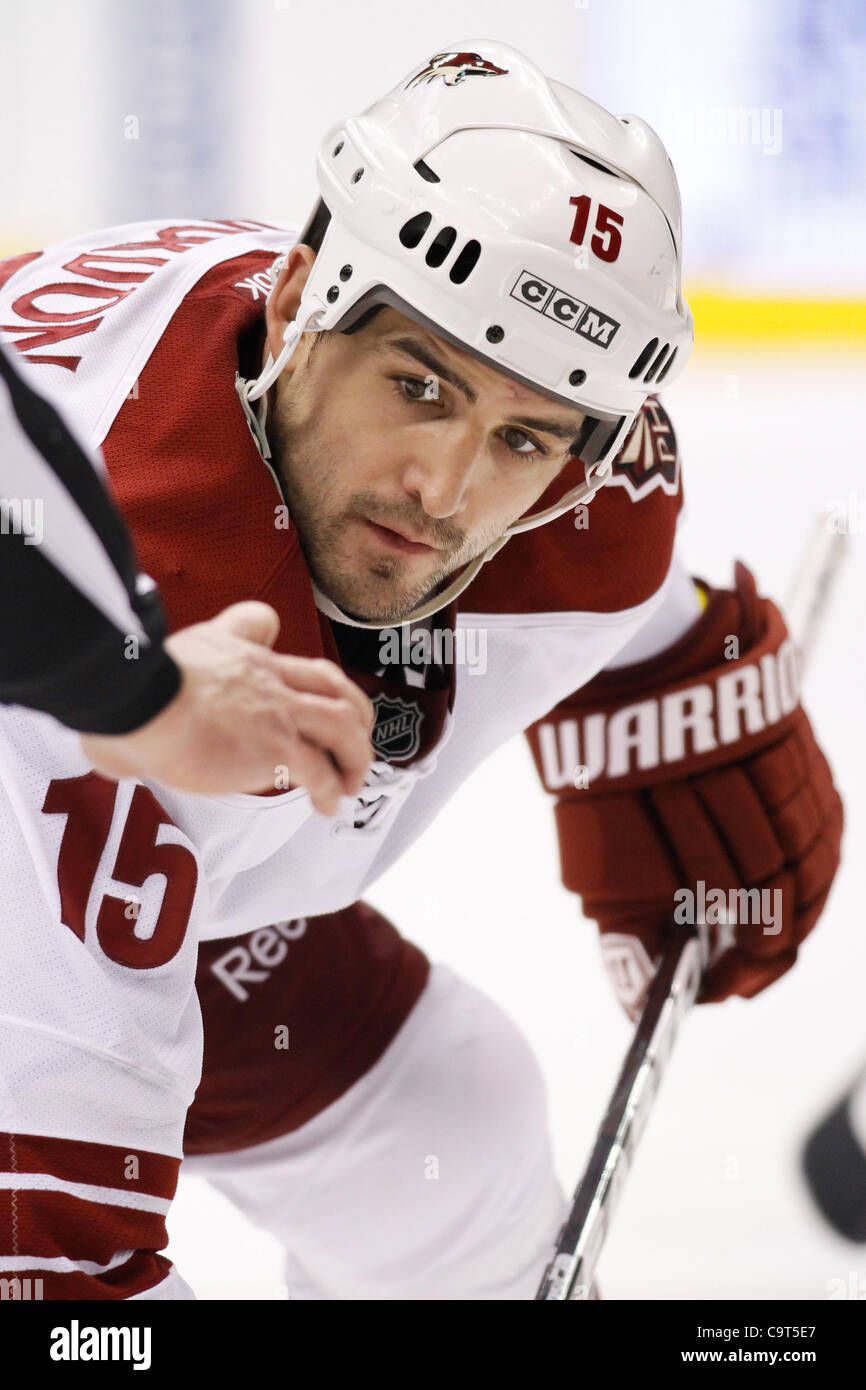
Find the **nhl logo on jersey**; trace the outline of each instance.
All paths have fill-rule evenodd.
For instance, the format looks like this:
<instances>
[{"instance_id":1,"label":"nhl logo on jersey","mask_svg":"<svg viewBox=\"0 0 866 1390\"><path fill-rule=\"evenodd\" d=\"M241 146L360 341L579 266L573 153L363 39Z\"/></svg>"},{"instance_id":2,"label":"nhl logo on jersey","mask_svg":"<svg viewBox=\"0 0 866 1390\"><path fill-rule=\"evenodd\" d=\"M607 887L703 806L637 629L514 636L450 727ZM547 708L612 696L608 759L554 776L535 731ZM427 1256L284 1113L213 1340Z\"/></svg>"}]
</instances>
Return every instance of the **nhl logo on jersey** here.
<instances>
[{"instance_id":1,"label":"nhl logo on jersey","mask_svg":"<svg viewBox=\"0 0 866 1390\"><path fill-rule=\"evenodd\" d=\"M373 746L383 759L392 762L406 761L415 755L420 745L420 729L423 713L417 704L407 702L398 697L389 697L380 693L373 697L372 703L376 712L376 720L371 739Z\"/></svg>"}]
</instances>

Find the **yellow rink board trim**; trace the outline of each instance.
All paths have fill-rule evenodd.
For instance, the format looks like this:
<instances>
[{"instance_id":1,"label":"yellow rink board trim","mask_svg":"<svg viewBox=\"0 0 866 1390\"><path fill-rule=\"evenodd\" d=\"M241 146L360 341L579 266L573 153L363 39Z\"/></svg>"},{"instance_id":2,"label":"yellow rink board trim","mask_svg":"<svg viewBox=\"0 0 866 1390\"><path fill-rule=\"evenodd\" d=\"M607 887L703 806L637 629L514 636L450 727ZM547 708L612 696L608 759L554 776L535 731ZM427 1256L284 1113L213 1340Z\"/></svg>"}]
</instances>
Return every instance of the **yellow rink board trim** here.
<instances>
[{"instance_id":1,"label":"yellow rink board trim","mask_svg":"<svg viewBox=\"0 0 866 1390\"><path fill-rule=\"evenodd\" d=\"M786 343L821 340L852 344L866 344L866 300L850 299L800 298L750 296L686 287L685 294L694 316L696 341L705 341L713 339L750 339L782 345Z\"/></svg>"},{"instance_id":2,"label":"yellow rink board trim","mask_svg":"<svg viewBox=\"0 0 866 1390\"><path fill-rule=\"evenodd\" d=\"M764 296L715 290L710 287L685 285L685 294L694 316L696 340L701 344L717 340L753 340L757 343L800 346L806 341L820 340L840 346L860 346L866 344L866 299L810 297ZM27 250L41 249L39 237L4 236L0 235L0 260Z\"/></svg>"}]
</instances>

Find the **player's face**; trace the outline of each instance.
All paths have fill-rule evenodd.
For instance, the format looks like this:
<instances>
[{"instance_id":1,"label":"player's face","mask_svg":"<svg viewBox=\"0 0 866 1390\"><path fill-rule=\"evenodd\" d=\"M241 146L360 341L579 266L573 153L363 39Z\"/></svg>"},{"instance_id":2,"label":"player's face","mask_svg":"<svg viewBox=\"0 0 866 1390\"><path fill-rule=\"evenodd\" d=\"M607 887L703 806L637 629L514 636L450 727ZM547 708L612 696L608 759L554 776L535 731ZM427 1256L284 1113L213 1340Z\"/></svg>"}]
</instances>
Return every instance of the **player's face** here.
<instances>
[{"instance_id":1,"label":"player's face","mask_svg":"<svg viewBox=\"0 0 866 1390\"><path fill-rule=\"evenodd\" d=\"M386 306L355 334L325 333L314 343L305 336L270 395L268 430L273 455L313 578L322 592L348 613L384 624L395 621L437 589L449 575L485 549L512 522L532 506L563 467L584 417L517 383Z\"/></svg>"}]
</instances>

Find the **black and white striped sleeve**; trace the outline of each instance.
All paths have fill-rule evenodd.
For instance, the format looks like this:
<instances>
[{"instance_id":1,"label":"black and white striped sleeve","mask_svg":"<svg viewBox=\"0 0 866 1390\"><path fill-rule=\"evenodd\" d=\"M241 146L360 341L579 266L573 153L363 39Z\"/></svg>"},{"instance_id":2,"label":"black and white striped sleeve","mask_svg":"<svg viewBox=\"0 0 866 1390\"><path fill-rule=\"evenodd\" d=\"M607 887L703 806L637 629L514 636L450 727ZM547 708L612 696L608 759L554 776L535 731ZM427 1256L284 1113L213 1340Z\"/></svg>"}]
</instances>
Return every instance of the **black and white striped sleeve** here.
<instances>
[{"instance_id":1,"label":"black and white striped sleeve","mask_svg":"<svg viewBox=\"0 0 866 1390\"><path fill-rule=\"evenodd\" d=\"M88 450L55 406L32 385L34 368L12 366L9 353L0 346L0 701L47 712L66 725L82 732L118 734L132 731L156 715L178 691L181 672L161 644L166 629L159 597L152 582L138 573L130 537L102 481L103 461Z\"/></svg>"}]
</instances>

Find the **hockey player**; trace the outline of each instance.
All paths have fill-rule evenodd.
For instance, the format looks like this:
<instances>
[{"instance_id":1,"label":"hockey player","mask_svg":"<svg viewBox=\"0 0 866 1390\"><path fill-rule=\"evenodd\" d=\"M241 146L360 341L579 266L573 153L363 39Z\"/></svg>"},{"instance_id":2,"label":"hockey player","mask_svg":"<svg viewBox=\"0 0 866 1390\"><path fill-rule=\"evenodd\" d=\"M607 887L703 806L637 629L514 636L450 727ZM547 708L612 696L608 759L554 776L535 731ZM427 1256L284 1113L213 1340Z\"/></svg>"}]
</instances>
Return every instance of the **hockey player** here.
<instances>
[{"instance_id":1,"label":"hockey player","mask_svg":"<svg viewBox=\"0 0 866 1390\"><path fill-rule=\"evenodd\" d=\"M556 809L565 881L599 923L620 997L635 1007L679 888L779 890L785 903L775 931L733 920L715 938L704 998L754 994L785 972L822 908L838 861L841 805L797 695L795 658L781 615L741 566L731 592L693 582L674 553L681 492L676 439L655 391L681 371L692 341L691 317L681 295L680 195L660 141L637 116L614 117L501 43L481 41L436 54L366 112L329 132L318 153L320 201L302 233L243 221L134 225L76 239L17 266L4 287L0 320L20 349L65 387L103 453L143 567L158 582L174 629L244 597L271 602L282 620L276 649L303 661L332 660L373 700L375 761L358 796L341 798L336 818L317 814L289 766L277 768L268 796L198 797L131 779L105 780L37 714L5 712L3 822L6 952L2 989L5 1181L17 1216L7 1223L0 1273L43 1278L50 1298L185 1297L184 1282L158 1253L181 1156L286 1245L289 1294L302 1298L531 1298L561 1217L538 1065L510 1020L480 992L425 956L361 898L492 750L526 730ZM334 716L355 756L366 733L350 702ZM466 658L479 631L486 638L484 671ZM424 1181L431 1155L442 1176Z\"/></svg>"}]
</instances>

